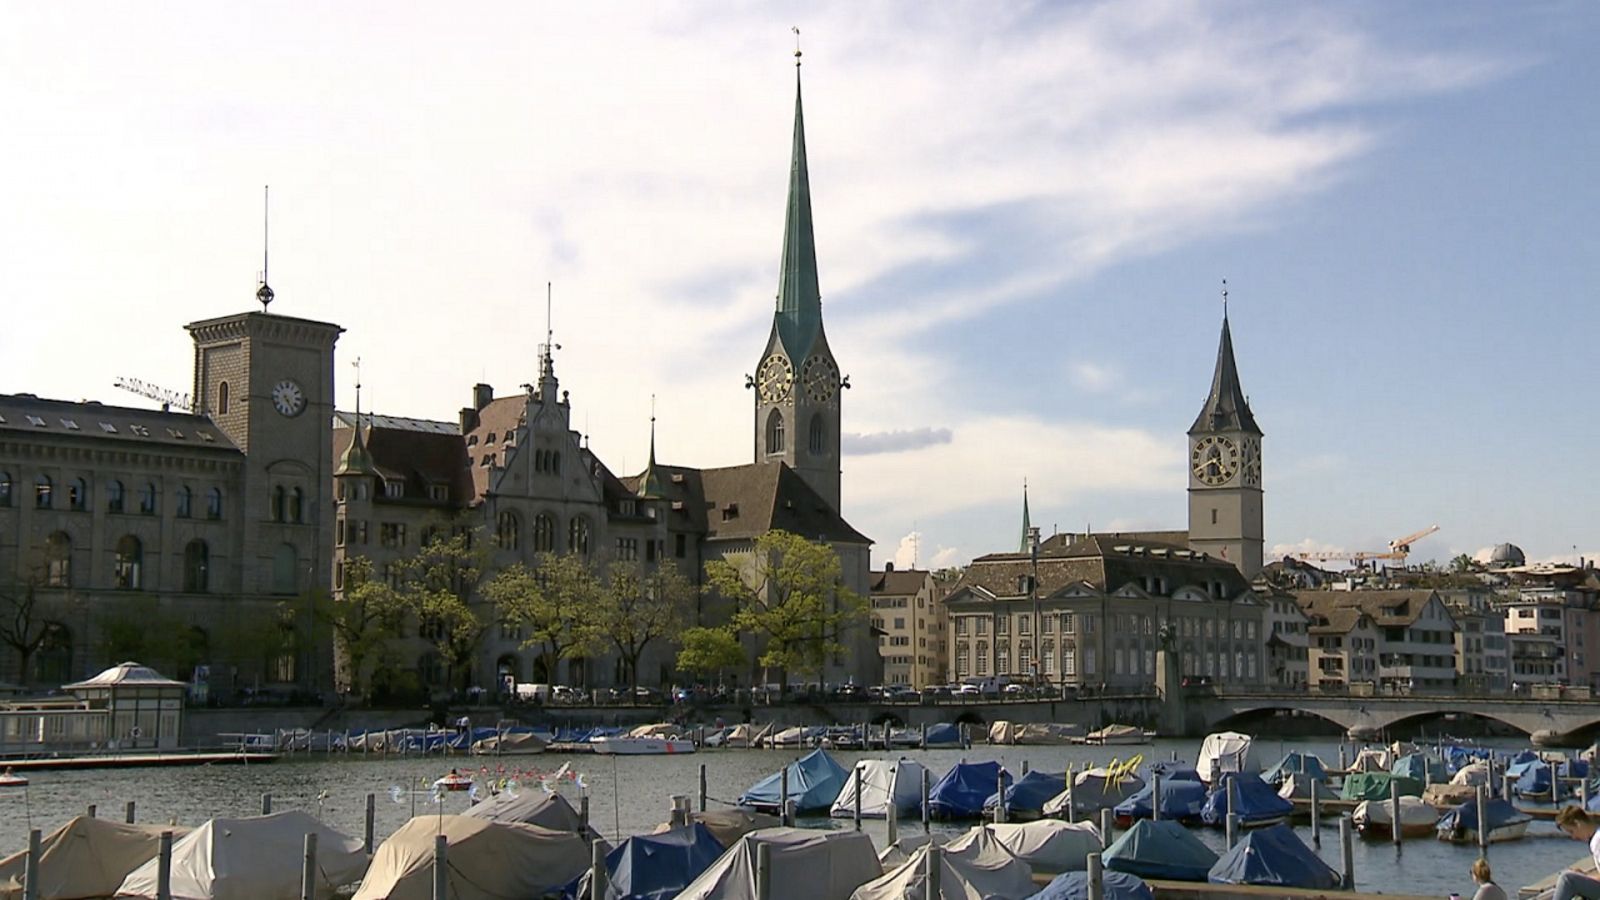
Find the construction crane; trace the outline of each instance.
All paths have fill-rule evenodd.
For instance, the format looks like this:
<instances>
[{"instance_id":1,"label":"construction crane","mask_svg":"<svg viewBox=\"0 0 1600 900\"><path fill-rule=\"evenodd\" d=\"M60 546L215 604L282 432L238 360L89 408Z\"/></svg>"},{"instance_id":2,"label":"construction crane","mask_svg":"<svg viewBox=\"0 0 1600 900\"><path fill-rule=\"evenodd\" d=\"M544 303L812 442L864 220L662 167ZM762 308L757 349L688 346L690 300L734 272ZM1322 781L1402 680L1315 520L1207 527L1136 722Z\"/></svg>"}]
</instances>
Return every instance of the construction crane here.
<instances>
[{"instance_id":1,"label":"construction crane","mask_svg":"<svg viewBox=\"0 0 1600 900\"><path fill-rule=\"evenodd\" d=\"M136 378L118 377L114 382L114 387L161 403L164 410L174 409L184 412L192 412L193 406L190 395L155 385Z\"/></svg>"},{"instance_id":2,"label":"construction crane","mask_svg":"<svg viewBox=\"0 0 1600 900\"><path fill-rule=\"evenodd\" d=\"M1402 567L1411 551L1411 544L1438 531L1440 527L1436 524L1400 538L1389 541L1389 549L1385 551L1332 551L1295 553L1294 557L1299 560L1312 561L1347 560L1358 567L1369 561L1378 560L1391 560L1398 561Z\"/></svg>"}]
</instances>

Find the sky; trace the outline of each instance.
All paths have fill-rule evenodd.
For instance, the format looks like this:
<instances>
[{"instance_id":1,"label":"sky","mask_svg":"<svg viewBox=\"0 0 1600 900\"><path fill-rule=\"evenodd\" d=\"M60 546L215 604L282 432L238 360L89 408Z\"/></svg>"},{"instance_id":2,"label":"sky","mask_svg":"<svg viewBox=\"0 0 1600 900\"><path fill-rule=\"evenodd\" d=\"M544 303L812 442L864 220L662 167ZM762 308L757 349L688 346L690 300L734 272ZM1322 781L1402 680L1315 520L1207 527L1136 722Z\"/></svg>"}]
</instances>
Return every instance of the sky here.
<instances>
[{"instance_id":1,"label":"sky","mask_svg":"<svg viewBox=\"0 0 1600 900\"><path fill-rule=\"evenodd\" d=\"M558 375L593 449L619 473L643 468L654 395L661 461L709 467L750 461L753 399L743 386L767 340L777 280L795 89L793 25L800 27L808 150L826 333L846 375L843 513L875 542L873 562L946 566L1017 545L1025 478L1036 526L1063 531L1185 527L1185 432L1204 400L1215 358L1224 278L1241 377L1263 431L1267 550L1368 550L1435 523L1414 559L1446 559L1512 540L1536 560L1600 555L1592 471L1600 272L1600 5L1579 0L1428 2L803 3L797 4L28 3L0 1L0 255L0 391L148 406L111 386L122 375L187 391L193 359L184 323L251 309L262 261L262 185L271 184L271 312L340 323L338 405L354 407L352 360L362 359L363 406L381 413L453 420L479 380L506 394L535 379L550 286Z\"/></svg>"}]
</instances>

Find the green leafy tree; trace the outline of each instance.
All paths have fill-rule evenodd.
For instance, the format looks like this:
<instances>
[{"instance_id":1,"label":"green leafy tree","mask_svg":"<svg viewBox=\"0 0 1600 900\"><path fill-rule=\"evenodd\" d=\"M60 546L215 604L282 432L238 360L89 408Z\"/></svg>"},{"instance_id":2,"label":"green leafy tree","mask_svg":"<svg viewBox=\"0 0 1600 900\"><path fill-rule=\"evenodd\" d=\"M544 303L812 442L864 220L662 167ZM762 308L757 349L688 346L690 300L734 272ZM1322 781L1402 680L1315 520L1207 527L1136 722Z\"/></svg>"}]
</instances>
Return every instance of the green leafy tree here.
<instances>
[{"instance_id":1,"label":"green leafy tree","mask_svg":"<svg viewBox=\"0 0 1600 900\"><path fill-rule=\"evenodd\" d=\"M1471 556L1464 553L1458 555L1451 560L1450 566L1453 573L1460 574L1466 574L1472 572L1476 566Z\"/></svg>"},{"instance_id":2,"label":"green leafy tree","mask_svg":"<svg viewBox=\"0 0 1600 900\"><path fill-rule=\"evenodd\" d=\"M465 687L471 672L471 665L488 625L472 606L470 599L483 581L487 560L487 549L476 530L459 529L448 535L441 534L426 543L412 556L398 561L398 589L405 607L419 621L419 635L433 644L435 650L454 676L456 687Z\"/></svg>"},{"instance_id":3,"label":"green leafy tree","mask_svg":"<svg viewBox=\"0 0 1600 900\"><path fill-rule=\"evenodd\" d=\"M626 668L631 688L638 686L638 661L651 643L674 640L687 625L699 592L674 566L666 563L647 571L634 561L617 561L610 566L605 582L589 612L590 623L595 631L615 647Z\"/></svg>"},{"instance_id":4,"label":"green leafy tree","mask_svg":"<svg viewBox=\"0 0 1600 900\"><path fill-rule=\"evenodd\" d=\"M602 585L584 560L575 555L543 555L533 569L518 562L500 571L485 583L482 593L495 607L501 620L520 626L526 636L521 646L538 650L546 672L553 678L560 660L586 656L598 650L604 640L595 627L593 611L601 601Z\"/></svg>"},{"instance_id":5,"label":"green leafy tree","mask_svg":"<svg viewBox=\"0 0 1600 900\"><path fill-rule=\"evenodd\" d=\"M730 624L736 632L752 635L764 649L756 661L770 672L777 669L780 690L786 689L789 670L819 676L828 658L843 651L842 637L849 629L866 623L867 603L843 583L841 560L830 545L777 529L759 536L749 565L742 567L720 560L706 564L707 578L715 591L735 605Z\"/></svg>"},{"instance_id":6,"label":"green leafy tree","mask_svg":"<svg viewBox=\"0 0 1600 900\"><path fill-rule=\"evenodd\" d=\"M316 608L318 617L331 631L340 659L342 688L361 699L369 699L375 680L384 666L394 664L397 655L390 652L393 641L399 637L403 624L414 612L398 588L377 574L372 560L364 555L345 559L343 579L344 590L341 599L319 603Z\"/></svg>"},{"instance_id":7,"label":"green leafy tree","mask_svg":"<svg viewBox=\"0 0 1600 900\"><path fill-rule=\"evenodd\" d=\"M679 636L680 649L675 663L679 670L709 677L724 669L742 666L745 662L744 651L736 634L727 628L709 627L693 627L683 630Z\"/></svg>"}]
</instances>

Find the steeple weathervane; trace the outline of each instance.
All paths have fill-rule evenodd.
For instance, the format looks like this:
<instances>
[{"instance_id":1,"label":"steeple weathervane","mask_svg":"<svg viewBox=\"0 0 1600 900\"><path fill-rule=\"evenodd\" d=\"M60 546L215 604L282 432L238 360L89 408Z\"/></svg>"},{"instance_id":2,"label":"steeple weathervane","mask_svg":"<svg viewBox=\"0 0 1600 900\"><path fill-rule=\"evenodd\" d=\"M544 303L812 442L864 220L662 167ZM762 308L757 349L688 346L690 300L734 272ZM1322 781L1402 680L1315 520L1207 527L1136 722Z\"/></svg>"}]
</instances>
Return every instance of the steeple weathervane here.
<instances>
[{"instance_id":1,"label":"steeple weathervane","mask_svg":"<svg viewBox=\"0 0 1600 900\"><path fill-rule=\"evenodd\" d=\"M263 267L260 280L260 285L256 294L256 299L263 305L263 312L267 311L269 304L273 301L275 294L268 282L269 221L270 206L269 185L263 185Z\"/></svg>"}]
</instances>

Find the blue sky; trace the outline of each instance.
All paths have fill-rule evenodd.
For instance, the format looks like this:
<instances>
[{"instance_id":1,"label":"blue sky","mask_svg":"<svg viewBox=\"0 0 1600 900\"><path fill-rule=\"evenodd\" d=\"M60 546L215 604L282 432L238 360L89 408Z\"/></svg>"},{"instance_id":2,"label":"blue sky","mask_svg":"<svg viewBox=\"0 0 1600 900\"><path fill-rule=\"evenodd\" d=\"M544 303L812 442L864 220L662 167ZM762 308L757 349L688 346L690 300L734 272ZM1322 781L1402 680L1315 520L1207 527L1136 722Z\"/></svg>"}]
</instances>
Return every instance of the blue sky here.
<instances>
[{"instance_id":1,"label":"blue sky","mask_svg":"<svg viewBox=\"0 0 1600 900\"><path fill-rule=\"evenodd\" d=\"M15 5L0 36L0 111L6 118L0 270L12 327L0 331L0 390L139 403L110 389L118 374L187 387L186 321L250 308L259 262L259 185L273 183L273 311L342 323L340 404L354 404L345 362L359 354L378 411L450 419L479 379L506 393L533 377L546 280L555 282L558 371L595 449L618 471L643 463L651 394L657 394L663 459L708 467L747 460L751 401L741 386L764 342L776 279L793 97L790 24L804 31L806 114L825 315L830 341L855 387L845 398L845 428L874 451L845 458L845 512L889 557L947 564L1015 543L1023 477L1030 479L1035 522L1051 528L1183 527L1183 435L1208 387L1226 276L1242 378L1265 432L1268 546L1366 550L1434 522L1442 527L1417 553L1442 558L1512 539L1538 559L1600 553L1589 490L1599 260L1600 8L1590 3L1214 3L1138 0L1113 4L613 5L598 10L523 4L475 7L472 17L418 4Z\"/></svg>"}]
</instances>

